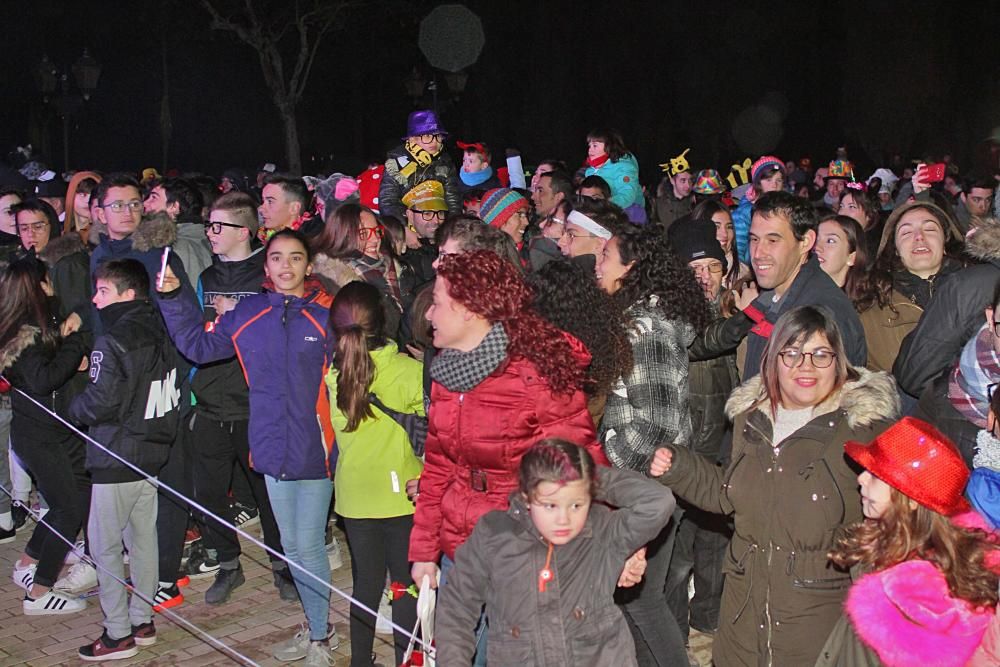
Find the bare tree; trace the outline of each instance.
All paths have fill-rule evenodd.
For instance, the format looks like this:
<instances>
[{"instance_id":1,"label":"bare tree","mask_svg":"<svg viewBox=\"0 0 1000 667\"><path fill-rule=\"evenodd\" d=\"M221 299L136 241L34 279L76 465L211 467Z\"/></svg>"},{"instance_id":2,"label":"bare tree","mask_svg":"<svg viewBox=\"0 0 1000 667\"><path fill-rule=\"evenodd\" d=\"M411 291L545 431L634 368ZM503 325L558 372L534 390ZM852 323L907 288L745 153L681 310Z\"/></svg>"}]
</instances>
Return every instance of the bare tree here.
<instances>
[{"instance_id":1,"label":"bare tree","mask_svg":"<svg viewBox=\"0 0 1000 667\"><path fill-rule=\"evenodd\" d=\"M288 170L296 174L301 174L301 158L296 115L296 109L302 99L319 47L325 36L338 26L347 11L361 4L362 0L295 0L291 2L268 2L264 0L242 0L242 3L217 0L202 0L202 5L211 16L213 29L231 32L257 52L264 79L283 122ZM286 65L286 58L295 64L289 69Z\"/></svg>"}]
</instances>

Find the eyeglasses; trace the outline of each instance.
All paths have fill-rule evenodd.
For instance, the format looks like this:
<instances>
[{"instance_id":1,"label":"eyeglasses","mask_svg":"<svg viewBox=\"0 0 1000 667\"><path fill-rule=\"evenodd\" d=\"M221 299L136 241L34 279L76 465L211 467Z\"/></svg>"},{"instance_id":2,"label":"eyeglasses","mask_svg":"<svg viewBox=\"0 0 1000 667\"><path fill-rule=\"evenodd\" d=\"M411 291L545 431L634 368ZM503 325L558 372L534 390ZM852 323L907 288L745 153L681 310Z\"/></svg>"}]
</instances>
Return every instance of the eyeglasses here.
<instances>
[{"instance_id":1,"label":"eyeglasses","mask_svg":"<svg viewBox=\"0 0 1000 667\"><path fill-rule=\"evenodd\" d=\"M223 227L235 228L240 229L245 227L241 225L219 221L209 221L204 223L204 227L206 234L210 231L215 234L221 233Z\"/></svg>"},{"instance_id":2,"label":"eyeglasses","mask_svg":"<svg viewBox=\"0 0 1000 667\"><path fill-rule=\"evenodd\" d=\"M19 234L24 234L30 231L34 233L41 233L48 225L48 223L43 221L36 222L25 224L17 224L16 227Z\"/></svg>"},{"instance_id":3,"label":"eyeglasses","mask_svg":"<svg viewBox=\"0 0 1000 667\"><path fill-rule=\"evenodd\" d=\"M363 242L367 241L373 238L382 239L384 236L385 232L384 228L380 226L374 227L362 227L358 229L360 240Z\"/></svg>"},{"instance_id":4,"label":"eyeglasses","mask_svg":"<svg viewBox=\"0 0 1000 667\"><path fill-rule=\"evenodd\" d=\"M585 234L572 231L568 230L563 230L563 237L568 237L571 243L578 238L595 238L598 236L594 234Z\"/></svg>"},{"instance_id":5,"label":"eyeglasses","mask_svg":"<svg viewBox=\"0 0 1000 667\"><path fill-rule=\"evenodd\" d=\"M802 365L806 357L809 357L813 367L819 369L829 368L838 354L829 350L819 350L812 352L803 352L799 350L789 349L778 353L787 368L798 368Z\"/></svg>"},{"instance_id":6,"label":"eyeglasses","mask_svg":"<svg viewBox=\"0 0 1000 667\"><path fill-rule=\"evenodd\" d=\"M433 141L443 142L444 135L439 133L432 133L430 134L423 134L419 135L420 141L424 143L429 143Z\"/></svg>"},{"instance_id":7,"label":"eyeglasses","mask_svg":"<svg viewBox=\"0 0 1000 667\"><path fill-rule=\"evenodd\" d=\"M413 212L419 214L422 220L426 222L434 220L443 220L446 215L446 211L415 211Z\"/></svg>"},{"instance_id":8,"label":"eyeglasses","mask_svg":"<svg viewBox=\"0 0 1000 667\"><path fill-rule=\"evenodd\" d=\"M107 208L116 213L121 213L127 209L131 212L140 212L143 208L143 202L139 200L133 200L128 202L118 201L103 205L102 208Z\"/></svg>"},{"instance_id":9,"label":"eyeglasses","mask_svg":"<svg viewBox=\"0 0 1000 667\"><path fill-rule=\"evenodd\" d=\"M716 262L706 265L696 265L690 267L695 274L707 273L714 274L721 274L723 271L723 267L721 263Z\"/></svg>"}]
</instances>

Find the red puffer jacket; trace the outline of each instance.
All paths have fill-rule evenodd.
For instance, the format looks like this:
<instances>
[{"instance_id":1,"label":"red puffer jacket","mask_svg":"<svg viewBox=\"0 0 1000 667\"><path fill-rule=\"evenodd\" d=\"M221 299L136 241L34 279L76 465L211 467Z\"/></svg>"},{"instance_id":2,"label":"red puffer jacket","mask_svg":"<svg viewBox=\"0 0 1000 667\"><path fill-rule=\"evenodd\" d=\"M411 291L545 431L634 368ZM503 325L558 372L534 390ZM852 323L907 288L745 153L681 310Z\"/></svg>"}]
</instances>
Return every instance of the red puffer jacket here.
<instances>
[{"instance_id":1,"label":"red puffer jacket","mask_svg":"<svg viewBox=\"0 0 1000 667\"><path fill-rule=\"evenodd\" d=\"M458 546L465 542L480 517L492 510L507 510L509 494L518 488L518 470L522 455L542 438L559 437L585 446L598 464L609 465L596 437L594 424L588 412L584 393L578 390L570 396L554 395L531 361L520 359L504 364L471 391L463 393L451 392L435 381L432 388L425 462L410 541L409 559L414 562L436 562L442 552L452 559Z\"/></svg>"}]
</instances>

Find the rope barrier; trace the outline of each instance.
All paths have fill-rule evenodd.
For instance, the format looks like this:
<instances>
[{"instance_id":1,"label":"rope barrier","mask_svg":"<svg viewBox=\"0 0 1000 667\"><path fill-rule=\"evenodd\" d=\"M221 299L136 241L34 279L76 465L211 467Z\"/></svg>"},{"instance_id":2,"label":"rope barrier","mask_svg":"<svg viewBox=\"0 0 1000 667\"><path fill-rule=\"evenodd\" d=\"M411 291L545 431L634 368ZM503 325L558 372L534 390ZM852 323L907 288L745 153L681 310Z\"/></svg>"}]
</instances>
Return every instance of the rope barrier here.
<instances>
[{"instance_id":1,"label":"rope barrier","mask_svg":"<svg viewBox=\"0 0 1000 667\"><path fill-rule=\"evenodd\" d=\"M389 618L383 616L330 583L324 580L270 547L260 540L232 524L179 491L147 474L141 469L95 440L58 414L19 388L12 385L8 382L11 388L87 442L95 446L123 464L159 490L164 489L193 508L261 548L270 555L283 561L290 566L367 613L376 619L383 618L395 629L414 640L427 653L433 656L433 648L419 637L415 637L413 630L398 625ZM2 379L7 380L5 376L0 375Z\"/></svg>"},{"instance_id":2,"label":"rope barrier","mask_svg":"<svg viewBox=\"0 0 1000 667\"><path fill-rule=\"evenodd\" d=\"M162 608L158 613L165 615L182 626L207 640L210 644L246 665L260 667L259 663L229 646L170 609ZM42 513L34 511L31 507L14 497L11 491L0 484L0 490L11 498L12 505L22 507L34 518L36 522L44 526L56 536L67 544L71 550L75 547L74 543L61 534L43 518ZM99 569L131 591L141 599L152 607L157 606L155 601L128 584L125 580L121 579L97 561L85 555L81 555L81 559Z\"/></svg>"}]
</instances>

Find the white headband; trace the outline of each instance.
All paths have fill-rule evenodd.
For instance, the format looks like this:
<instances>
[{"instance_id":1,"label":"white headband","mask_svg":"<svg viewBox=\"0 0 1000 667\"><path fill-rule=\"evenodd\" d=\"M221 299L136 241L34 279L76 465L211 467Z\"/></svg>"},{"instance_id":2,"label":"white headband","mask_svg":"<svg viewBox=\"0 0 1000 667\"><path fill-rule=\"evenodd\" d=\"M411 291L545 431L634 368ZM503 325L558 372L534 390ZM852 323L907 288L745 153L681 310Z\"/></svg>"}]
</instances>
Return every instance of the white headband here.
<instances>
[{"instance_id":1,"label":"white headband","mask_svg":"<svg viewBox=\"0 0 1000 667\"><path fill-rule=\"evenodd\" d=\"M572 223L584 229L595 236L606 240L612 238L612 232L599 224L591 218L574 209L569 214L567 218L567 222Z\"/></svg>"}]
</instances>

